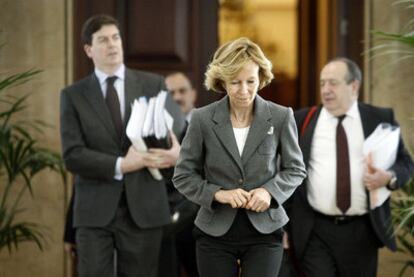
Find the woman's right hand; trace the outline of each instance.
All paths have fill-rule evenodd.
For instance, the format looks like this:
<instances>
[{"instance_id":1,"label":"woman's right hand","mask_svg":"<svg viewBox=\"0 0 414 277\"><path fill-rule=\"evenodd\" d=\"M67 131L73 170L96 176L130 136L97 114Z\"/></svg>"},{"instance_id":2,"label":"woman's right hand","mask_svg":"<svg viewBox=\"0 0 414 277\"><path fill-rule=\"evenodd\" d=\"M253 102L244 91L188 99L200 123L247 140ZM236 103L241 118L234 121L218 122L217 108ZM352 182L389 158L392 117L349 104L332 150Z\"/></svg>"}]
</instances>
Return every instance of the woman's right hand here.
<instances>
[{"instance_id":1,"label":"woman's right hand","mask_svg":"<svg viewBox=\"0 0 414 277\"><path fill-rule=\"evenodd\" d=\"M239 189L227 190L220 190L215 193L214 198L217 202L224 204L229 204L233 208L244 208L247 204L251 198L251 197L250 193L242 189L238 188Z\"/></svg>"}]
</instances>

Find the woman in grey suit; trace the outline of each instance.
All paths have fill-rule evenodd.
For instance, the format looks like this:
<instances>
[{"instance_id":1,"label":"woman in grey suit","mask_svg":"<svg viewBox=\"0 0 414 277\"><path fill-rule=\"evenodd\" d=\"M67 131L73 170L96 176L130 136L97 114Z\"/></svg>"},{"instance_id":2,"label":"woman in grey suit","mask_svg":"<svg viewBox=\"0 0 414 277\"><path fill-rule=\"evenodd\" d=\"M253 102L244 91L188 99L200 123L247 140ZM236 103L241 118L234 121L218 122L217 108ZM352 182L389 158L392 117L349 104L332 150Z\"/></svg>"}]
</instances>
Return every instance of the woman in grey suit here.
<instances>
[{"instance_id":1,"label":"woman in grey suit","mask_svg":"<svg viewBox=\"0 0 414 277\"><path fill-rule=\"evenodd\" d=\"M264 55L259 46L244 37L224 44L217 50L207 70L205 84L208 89L228 94L220 100L195 111L183 142L173 181L176 188L190 200L201 206L195 221L196 226L194 233L197 243L197 259L198 269L201 277L238 276L240 264L242 276L272 277L277 276L282 255L282 228L288 220L282 204L302 181L305 176L305 170L300 149L297 142L297 132L292 110L288 108L266 101L257 95L257 91L269 83L273 77L271 70L272 64Z\"/></svg>"}]
</instances>

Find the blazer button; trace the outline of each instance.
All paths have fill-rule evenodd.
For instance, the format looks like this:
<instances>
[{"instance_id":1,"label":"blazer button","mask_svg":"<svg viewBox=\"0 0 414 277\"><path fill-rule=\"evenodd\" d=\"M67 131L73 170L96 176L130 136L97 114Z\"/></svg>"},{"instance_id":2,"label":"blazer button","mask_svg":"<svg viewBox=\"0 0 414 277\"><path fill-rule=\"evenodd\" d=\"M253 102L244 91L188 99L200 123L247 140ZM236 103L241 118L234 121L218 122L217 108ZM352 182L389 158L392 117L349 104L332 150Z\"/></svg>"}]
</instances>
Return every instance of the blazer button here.
<instances>
[{"instance_id":1,"label":"blazer button","mask_svg":"<svg viewBox=\"0 0 414 277\"><path fill-rule=\"evenodd\" d=\"M238 181L238 184L241 185L244 183L244 180L240 178Z\"/></svg>"}]
</instances>

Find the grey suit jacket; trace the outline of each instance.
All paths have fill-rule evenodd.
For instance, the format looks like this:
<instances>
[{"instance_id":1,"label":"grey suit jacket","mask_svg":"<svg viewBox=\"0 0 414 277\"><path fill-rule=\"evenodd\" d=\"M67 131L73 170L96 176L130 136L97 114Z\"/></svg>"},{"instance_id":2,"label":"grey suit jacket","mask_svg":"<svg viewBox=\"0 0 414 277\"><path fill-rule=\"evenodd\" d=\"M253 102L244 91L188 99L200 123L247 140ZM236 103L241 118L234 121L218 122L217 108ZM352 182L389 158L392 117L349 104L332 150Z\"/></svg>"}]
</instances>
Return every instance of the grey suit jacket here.
<instances>
[{"instance_id":1,"label":"grey suit jacket","mask_svg":"<svg viewBox=\"0 0 414 277\"><path fill-rule=\"evenodd\" d=\"M124 132L121 144L117 139L116 132L109 111L105 103L101 89L95 74L92 75L66 88L61 93L61 136L64 161L67 169L75 175L74 227L102 227L109 223L116 211L122 191L125 190L129 210L135 223L142 228L149 228L164 225L170 223L170 216L166 190L164 181L155 181L146 168L124 175L123 181L114 180L115 165L117 157L125 155L131 144ZM125 74L125 126L131 112L131 104L133 100L141 96L151 97L156 95L161 89L165 89L164 81L161 76L145 72L126 69ZM174 124L174 130L177 135L184 129L184 119L178 107L170 97L168 96L166 106L175 119Z\"/></svg>"},{"instance_id":2,"label":"grey suit jacket","mask_svg":"<svg viewBox=\"0 0 414 277\"><path fill-rule=\"evenodd\" d=\"M242 155L239 155L230 119L228 96L219 101L194 111L192 119L182 144L179 160L176 166L173 181L176 188L190 200L201 206L195 221L196 225L206 233L216 237L227 233L233 222L238 210L214 201L214 193L221 189L231 189L242 188L248 191L260 187L266 188L272 197L271 207L267 211L260 213L247 211L247 215L254 226L260 233L270 233L281 227L287 223L288 218L282 206L283 202L290 196L305 177L305 169L300 148L297 141L297 132L292 110L266 101L259 96L255 98L253 119ZM277 159L280 155L280 166L277 165Z\"/></svg>"}]
</instances>

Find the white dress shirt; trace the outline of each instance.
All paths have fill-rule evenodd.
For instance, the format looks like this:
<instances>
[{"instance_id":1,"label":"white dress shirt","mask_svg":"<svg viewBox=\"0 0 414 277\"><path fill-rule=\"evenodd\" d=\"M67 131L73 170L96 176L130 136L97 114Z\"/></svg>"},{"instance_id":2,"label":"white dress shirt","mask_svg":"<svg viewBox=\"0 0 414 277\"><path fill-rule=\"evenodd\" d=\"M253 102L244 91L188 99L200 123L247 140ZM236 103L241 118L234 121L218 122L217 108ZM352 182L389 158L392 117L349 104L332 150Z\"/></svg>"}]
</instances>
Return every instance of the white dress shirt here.
<instances>
[{"instance_id":1,"label":"white dress shirt","mask_svg":"<svg viewBox=\"0 0 414 277\"><path fill-rule=\"evenodd\" d=\"M321 213L329 215L341 215L342 213L336 205L336 129L338 122L338 118L329 113L325 108L322 108L315 129L312 142L308 170L307 188L308 192L307 196L309 202L313 209ZM363 181L363 177L366 167L366 163L362 151L364 139L363 129L357 102L356 100L347 113L342 123L345 130L348 142L351 180L351 207L347 210L346 215L359 215L367 213L368 209L367 204L367 197Z\"/></svg>"},{"instance_id":2,"label":"white dress shirt","mask_svg":"<svg viewBox=\"0 0 414 277\"><path fill-rule=\"evenodd\" d=\"M249 125L248 127L242 128L233 128L233 130L235 137L236 142L239 152L240 156L241 156L243 151L248 134L250 127Z\"/></svg>"},{"instance_id":3,"label":"white dress shirt","mask_svg":"<svg viewBox=\"0 0 414 277\"><path fill-rule=\"evenodd\" d=\"M115 88L117 93L120 105L121 117L123 121L125 118L125 66L122 64L119 68L114 74L110 76L105 73L97 68L95 68L95 74L98 79L104 99L106 98L107 82L106 83L107 78L112 76L116 76L117 78L114 83ZM122 157L118 157L116 161L115 168L115 172L114 179L119 180L123 180L123 175L121 169L121 165Z\"/></svg>"},{"instance_id":4,"label":"white dress shirt","mask_svg":"<svg viewBox=\"0 0 414 277\"><path fill-rule=\"evenodd\" d=\"M106 98L107 82L106 83L107 78L112 76L116 76L117 78L114 83L114 86L116 90L120 104L121 117L123 121L124 120L125 114L125 66L122 64L119 68L114 74L110 76L96 68L95 69L95 73L99 81L99 82L104 99Z\"/></svg>"},{"instance_id":5,"label":"white dress shirt","mask_svg":"<svg viewBox=\"0 0 414 277\"><path fill-rule=\"evenodd\" d=\"M194 108L192 109L185 115L185 119L187 122L189 124L191 120L194 110Z\"/></svg>"}]
</instances>

